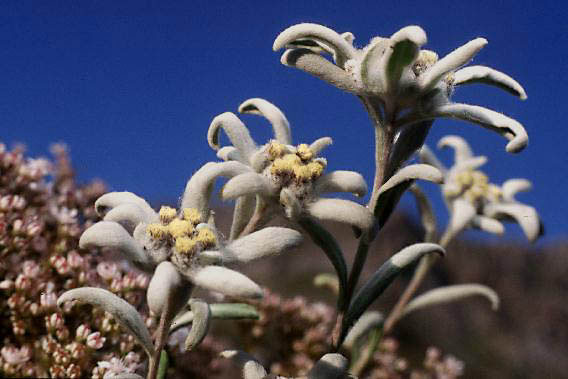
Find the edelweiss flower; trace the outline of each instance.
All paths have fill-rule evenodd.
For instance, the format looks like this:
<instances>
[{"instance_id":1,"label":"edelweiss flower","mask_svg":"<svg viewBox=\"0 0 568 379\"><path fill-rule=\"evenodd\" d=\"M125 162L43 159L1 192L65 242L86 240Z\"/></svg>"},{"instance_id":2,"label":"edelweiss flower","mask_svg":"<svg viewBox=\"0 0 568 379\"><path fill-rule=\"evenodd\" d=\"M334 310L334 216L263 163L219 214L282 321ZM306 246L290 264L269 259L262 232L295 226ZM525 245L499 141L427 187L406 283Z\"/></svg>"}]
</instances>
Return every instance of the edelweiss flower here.
<instances>
[{"instance_id":1,"label":"edelweiss flower","mask_svg":"<svg viewBox=\"0 0 568 379\"><path fill-rule=\"evenodd\" d=\"M401 29L389 38L375 37L366 47L359 49L353 46L354 35L350 33L339 34L329 28L316 24L305 23L292 26L281 33L274 42L273 49L288 48L280 60L283 64L301 69L341 89L355 94L362 100L376 127L387 128L398 134L397 140L410 144L412 148L408 155L421 146L434 119L439 118L459 119L477 124L495 131L509 140L506 148L508 152L519 152L528 144L528 136L520 123L500 113L478 106L450 102L450 97L455 87L473 83L484 83L499 87L525 100L525 91L515 80L505 74L485 66L460 67L468 63L488 42L483 38L476 38L455 50L440 60L434 51L419 49L428 41L425 33L419 26L409 26ZM332 54L334 63L323 58L320 53Z\"/></svg>"},{"instance_id":2,"label":"edelweiss flower","mask_svg":"<svg viewBox=\"0 0 568 379\"><path fill-rule=\"evenodd\" d=\"M106 247L120 250L128 259L146 271L155 270L149 285L147 294L149 306L152 311L159 314L170 297L175 298L176 306L184 306L194 285L235 297L262 297L262 291L259 286L243 274L220 265L224 263L245 262L270 254L278 254L300 243L301 235L297 231L280 227L269 227L226 244L213 225L204 222L209 215L209 211L201 212L191 204L203 207L202 201L209 196L205 193L186 191L182 202L190 205L179 210L163 206L157 214L145 200L130 192L116 192L105 194L97 200L95 207L104 220L93 225L84 232L80 240L80 247ZM209 187L207 170L199 170L189 182L205 190Z\"/></svg>"},{"instance_id":3,"label":"edelweiss flower","mask_svg":"<svg viewBox=\"0 0 568 379\"><path fill-rule=\"evenodd\" d=\"M462 138L458 136L446 136L439 141L438 148L449 146L455 150L455 164L448 170L425 145L421 150L419 155L423 161L436 167L444 173L445 179L441 189L451 214L450 225L453 234L471 226L496 234L502 234L505 229L499 220L514 220L519 223L525 234L530 241L534 241L539 235L541 226L537 212L533 207L518 202L514 197L517 192L529 190L532 184L526 179L509 179L500 186L489 182L488 177L482 172L477 169L487 162L486 156L474 156L468 143Z\"/></svg>"},{"instance_id":4,"label":"edelweiss flower","mask_svg":"<svg viewBox=\"0 0 568 379\"><path fill-rule=\"evenodd\" d=\"M288 121L278 108L265 100L256 98L245 101L239 108L240 113L260 114L269 120L274 130L275 138L259 148L251 137L247 128L234 114L229 112L219 115L213 120L209 130L208 137L211 147L218 151L218 156L225 160L232 160L243 167L240 174L236 175L224 185L221 195L223 199L238 199L236 219L244 221L234 227L231 236L250 232L267 221L271 215L282 213L282 205L288 217L293 219L305 214L321 219L348 223L363 229L369 228L373 221L372 214L363 206L349 200L319 198L323 194L333 192L350 192L358 196L364 196L367 190L367 186L362 176L354 171L335 171L324 175L327 163L325 159L317 157L321 150L333 142L330 137L321 138L310 144L291 145L291 135ZM221 148L218 142L220 128L225 131L233 145ZM244 227L250 219L249 228Z\"/></svg>"}]
</instances>

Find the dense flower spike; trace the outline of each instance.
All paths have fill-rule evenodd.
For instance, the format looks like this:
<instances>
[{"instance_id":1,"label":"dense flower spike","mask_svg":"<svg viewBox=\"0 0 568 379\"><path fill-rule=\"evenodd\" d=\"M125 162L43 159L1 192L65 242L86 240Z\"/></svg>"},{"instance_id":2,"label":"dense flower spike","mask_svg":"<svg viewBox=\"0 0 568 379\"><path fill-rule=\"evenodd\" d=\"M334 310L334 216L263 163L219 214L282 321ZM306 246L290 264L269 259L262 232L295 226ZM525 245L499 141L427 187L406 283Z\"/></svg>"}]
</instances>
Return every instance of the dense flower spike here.
<instances>
[{"instance_id":1,"label":"dense flower spike","mask_svg":"<svg viewBox=\"0 0 568 379\"><path fill-rule=\"evenodd\" d=\"M508 180L500 186L490 183L488 177L477 168L486 163L487 159L483 156L474 156L470 147L462 137L452 135L443 138L438 142L438 147L452 147L455 152L454 165L448 169L438 160L426 145L420 150L420 156L423 161L436 167L444 173L445 178L442 191L451 215L450 224L450 230L455 234L467 227L475 227L496 234L503 234L504 228L500 221L505 220L514 220L520 225L529 241L535 241L538 237L541 230L541 226L538 214L533 207L518 202L513 196L518 192L530 189L531 183L525 179L512 179Z\"/></svg>"},{"instance_id":2,"label":"dense flower spike","mask_svg":"<svg viewBox=\"0 0 568 379\"><path fill-rule=\"evenodd\" d=\"M364 196L367 190L367 185L360 174L350 171L336 171L325 174L326 160L317 156L323 149L332 142L328 136L309 144L291 145L291 135L288 122L282 112L275 106L265 100L256 98L245 101L239 108L240 112L264 115L273 125L275 139L258 148L245 125L233 113L224 113L213 120L208 133L210 145L219 151L218 155L221 159L238 161L250 170L242 169L243 173L234 176L224 186L221 195L223 199L239 199L235 220L252 218L256 222L255 229L263 225L273 214L281 214L283 209L287 217L293 219L308 215L320 219L349 223L361 229L367 229L372 225L373 217L365 207L351 201L336 199L323 199L321 195L334 192L349 192L359 196ZM221 148L218 144L218 135L221 128L226 132L233 146ZM231 234L232 238L245 230L246 223L235 224ZM257 216L252 216L255 211Z\"/></svg>"}]
</instances>

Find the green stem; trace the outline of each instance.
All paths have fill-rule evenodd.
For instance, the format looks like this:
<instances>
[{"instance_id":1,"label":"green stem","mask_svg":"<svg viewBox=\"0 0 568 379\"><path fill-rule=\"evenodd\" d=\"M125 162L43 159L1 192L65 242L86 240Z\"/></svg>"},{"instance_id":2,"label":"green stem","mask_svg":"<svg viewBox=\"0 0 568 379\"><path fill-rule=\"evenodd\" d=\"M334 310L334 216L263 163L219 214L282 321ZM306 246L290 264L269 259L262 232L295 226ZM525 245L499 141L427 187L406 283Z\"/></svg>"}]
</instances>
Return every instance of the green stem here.
<instances>
[{"instance_id":1,"label":"green stem","mask_svg":"<svg viewBox=\"0 0 568 379\"><path fill-rule=\"evenodd\" d=\"M370 334L367 346L363 350L359 357L353 364L349 371L352 374L358 378L364 371L372 357L379 345L379 343L383 334L381 328L375 328Z\"/></svg>"},{"instance_id":2,"label":"green stem","mask_svg":"<svg viewBox=\"0 0 568 379\"><path fill-rule=\"evenodd\" d=\"M166 377L167 370L169 365L169 358L167 353L165 349L161 351L161 353L160 360L157 375L157 379L165 379Z\"/></svg>"},{"instance_id":3,"label":"green stem","mask_svg":"<svg viewBox=\"0 0 568 379\"><path fill-rule=\"evenodd\" d=\"M414 295L422 283L430 269L439 258L439 256L430 254L420 259L418 266L414 273L412 278L405 290L397 302L395 306L385 321L384 328L384 332L385 334L389 333L402 316L405 308L408 303ZM449 243L459 232L452 231L450 227L448 227L441 238L439 243L443 248L447 247Z\"/></svg>"}]
</instances>

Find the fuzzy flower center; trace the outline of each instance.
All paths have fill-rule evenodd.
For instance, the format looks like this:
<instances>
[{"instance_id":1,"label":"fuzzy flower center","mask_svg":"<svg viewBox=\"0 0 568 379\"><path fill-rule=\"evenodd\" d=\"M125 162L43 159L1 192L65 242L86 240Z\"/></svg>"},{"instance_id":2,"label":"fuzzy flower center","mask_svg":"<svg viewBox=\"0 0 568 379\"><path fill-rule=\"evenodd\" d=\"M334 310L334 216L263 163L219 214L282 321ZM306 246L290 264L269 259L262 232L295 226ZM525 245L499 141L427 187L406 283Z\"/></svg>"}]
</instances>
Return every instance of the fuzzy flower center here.
<instances>
[{"instance_id":1,"label":"fuzzy flower center","mask_svg":"<svg viewBox=\"0 0 568 379\"><path fill-rule=\"evenodd\" d=\"M469 170L458 173L452 186L444 190L446 197L452 198L463 197L472 204L478 205L484 201L494 202L502 200L502 192L499 186L489 183L488 177L482 172L478 170Z\"/></svg>"},{"instance_id":2,"label":"fuzzy flower center","mask_svg":"<svg viewBox=\"0 0 568 379\"><path fill-rule=\"evenodd\" d=\"M268 146L267 151L269 157L270 163L267 169L270 174L280 183L282 188L292 184L299 185L304 185L312 182L321 176L326 166L326 161L321 158L316 158L314 153L307 144L301 144L297 146L295 153L290 153L285 145L275 141L271 141Z\"/></svg>"},{"instance_id":3,"label":"fuzzy flower center","mask_svg":"<svg viewBox=\"0 0 568 379\"><path fill-rule=\"evenodd\" d=\"M183 208L179 215L176 209L166 206L162 206L159 212L160 222L149 224L145 230L151 238L158 242L165 243L172 247L174 252L172 259L181 261L188 263L195 254L199 252L217 246L217 240L215 234L210 228L203 224L199 225L201 222L201 216L198 210L193 208Z\"/></svg>"}]
</instances>

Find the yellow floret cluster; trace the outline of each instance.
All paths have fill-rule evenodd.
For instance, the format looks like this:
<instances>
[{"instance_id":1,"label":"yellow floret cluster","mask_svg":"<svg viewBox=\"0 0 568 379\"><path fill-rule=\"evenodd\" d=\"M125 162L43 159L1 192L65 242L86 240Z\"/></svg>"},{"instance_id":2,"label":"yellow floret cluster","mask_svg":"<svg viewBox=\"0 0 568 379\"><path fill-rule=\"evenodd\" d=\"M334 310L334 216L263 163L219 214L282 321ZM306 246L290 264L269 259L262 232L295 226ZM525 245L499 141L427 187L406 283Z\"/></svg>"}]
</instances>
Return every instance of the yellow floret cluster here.
<instances>
[{"instance_id":1,"label":"yellow floret cluster","mask_svg":"<svg viewBox=\"0 0 568 379\"><path fill-rule=\"evenodd\" d=\"M313 152L307 144L301 144L297 146L296 153L286 153L286 147L282 144L272 140L268 146L267 151L269 158L272 162L270 166L270 174L280 176L289 176L300 182L305 182L316 179L323 174L325 166L325 161L321 159L316 160Z\"/></svg>"},{"instance_id":2,"label":"yellow floret cluster","mask_svg":"<svg viewBox=\"0 0 568 379\"><path fill-rule=\"evenodd\" d=\"M189 255L193 254L198 250L202 250L216 246L217 242L214 232L205 226L198 229L195 227L202 221L201 216L198 210L193 208L184 208L181 213L181 219L177 215L177 210L171 207L163 206L159 212L160 222L156 223L152 223L147 226L146 231L152 239L166 242L172 244L177 253Z\"/></svg>"},{"instance_id":3,"label":"yellow floret cluster","mask_svg":"<svg viewBox=\"0 0 568 379\"><path fill-rule=\"evenodd\" d=\"M459 173L456 178L456 184L459 186L454 190L446 192L446 195L453 197L463 195L469 202L474 203L482 199L486 199L490 201L497 201L502 198L502 192L500 187L490 183L487 176L483 172L476 170L477 171L470 170Z\"/></svg>"}]
</instances>

